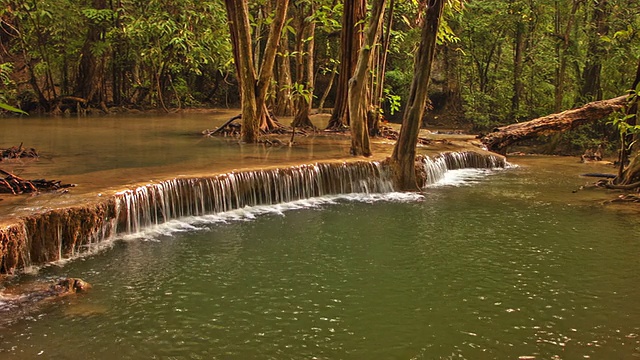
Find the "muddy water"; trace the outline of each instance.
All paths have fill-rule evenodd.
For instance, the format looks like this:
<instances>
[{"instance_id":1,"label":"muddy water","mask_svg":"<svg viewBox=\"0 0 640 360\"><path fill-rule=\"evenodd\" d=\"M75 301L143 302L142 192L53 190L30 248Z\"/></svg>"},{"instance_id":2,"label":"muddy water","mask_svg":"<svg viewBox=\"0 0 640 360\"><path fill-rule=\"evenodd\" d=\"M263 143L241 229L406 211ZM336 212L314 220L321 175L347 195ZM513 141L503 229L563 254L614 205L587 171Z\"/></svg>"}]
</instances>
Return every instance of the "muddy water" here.
<instances>
[{"instance_id":1,"label":"muddy water","mask_svg":"<svg viewBox=\"0 0 640 360\"><path fill-rule=\"evenodd\" d=\"M263 167L345 157L348 153L348 143L343 136L330 137L300 136L295 137L296 146L270 147L238 144L237 139L223 138L205 138L200 133L205 129L214 129L236 114L238 110L219 110L204 113L136 116L112 116L85 118L9 118L0 120L0 147L18 146L21 142L27 147L35 147L42 156L36 160L14 160L0 162L0 168L14 173L26 179L54 179L79 185L67 194L46 194L36 197L23 197L3 196L0 201L0 215L23 214L43 208L61 206L90 200L99 193L110 194L117 190L152 180L160 180L182 175L213 174L232 170L258 166ZM326 123L325 116L319 116L314 119L320 127ZM291 120L283 119L284 123Z\"/></svg>"}]
</instances>

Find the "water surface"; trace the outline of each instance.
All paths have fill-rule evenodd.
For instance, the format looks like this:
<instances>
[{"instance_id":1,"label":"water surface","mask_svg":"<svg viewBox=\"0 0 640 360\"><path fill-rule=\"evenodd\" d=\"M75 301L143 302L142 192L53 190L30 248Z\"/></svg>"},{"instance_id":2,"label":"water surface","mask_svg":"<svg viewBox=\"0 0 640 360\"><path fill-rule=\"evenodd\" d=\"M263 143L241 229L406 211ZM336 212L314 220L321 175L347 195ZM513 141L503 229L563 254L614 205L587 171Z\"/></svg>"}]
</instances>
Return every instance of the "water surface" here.
<instances>
[{"instance_id":1,"label":"water surface","mask_svg":"<svg viewBox=\"0 0 640 360\"><path fill-rule=\"evenodd\" d=\"M640 270L638 261L640 226L633 219L570 193L586 181L570 173L583 169L567 163L568 175L561 175L548 160L524 159L520 168L478 178L461 186L444 186L428 189L419 200L414 196L402 201L336 200L306 203L315 207L251 216L250 208L222 218L194 219L165 229L183 229L170 235L150 235L117 243L110 249L63 266L44 269L39 276L75 276L95 284L91 293L54 304L41 314L0 331L0 357L5 358L44 358L133 359L143 358L334 359L504 359L531 356L541 359L626 359L639 356L640 312L638 306Z\"/></svg>"}]
</instances>

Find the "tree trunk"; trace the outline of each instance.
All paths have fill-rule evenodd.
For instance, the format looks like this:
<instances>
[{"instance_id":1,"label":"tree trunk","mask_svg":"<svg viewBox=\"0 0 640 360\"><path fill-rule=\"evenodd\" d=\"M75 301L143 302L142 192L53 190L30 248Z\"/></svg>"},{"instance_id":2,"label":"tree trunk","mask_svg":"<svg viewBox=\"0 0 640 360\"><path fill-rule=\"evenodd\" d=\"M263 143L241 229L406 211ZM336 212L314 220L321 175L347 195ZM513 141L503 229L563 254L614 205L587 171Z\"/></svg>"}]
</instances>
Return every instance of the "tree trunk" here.
<instances>
[{"instance_id":1,"label":"tree trunk","mask_svg":"<svg viewBox=\"0 0 640 360\"><path fill-rule=\"evenodd\" d=\"M292 125L293 127L302 128L315 128L310 119L313 98L314 84L314 62L315 28L316 26L315 21L312 17L315 10L313 3L309 5L309 13L306 15L304 11L299 15L301 24L298 28L299 32L297 43L297 82L299 86L304 86L304 94L298 94L296 101L296 113Z\"/></svg>"},{"instance_id":2,"label":"tree trunk","mask_svg":"<svg viewBox=\"0 0 640 360\"><path fill-rule=\"evenodd\" d=\"M419 190L415 170L415 159L419 128L428 98L428 89L438 30L445 0L429 0L426 10L425 21L423 26L419 48L415 56L414 75L400 133L390 160L393 173L394 184L398 190Z\"/></svg>"},{"instance_id":3,"label":"tree trunk","mask_svg":"<svg viewBox=\"0 0 640 360\"><path fill-rule=\"evenodd\" d=\"M582 78L581 101L587 102L602 99L601 77L602 63L603 57L607 54L600 37L607 36L609 27L607 21L610 10L607 0L601 0L595 1L591 23L587 28L588 43L587 48L587 58Z\"/></svg>"},{"instance_id":4,"label":"tree trunk","mask_svg":"<svg viewBox=\"0 0 640 360\"><path fill-rule=\"evenodd\" d=\"M370 156L371 152L369 140L369 135L367 127L367 114L369 105L367 99L366 93L368 84L368 76L372 52L375 42L379 35L382 22L382 16L386 0L374 0L371 15L365 33L365 41L359 52L358 60L356 66L353 77L349 80L348 103L349 112L351 119L351 155L359 155Z\"/></svg>"},{"instance_id":5,"label":"tree trunk","mask_svg":"<svg viewBox=\"0 0 640 360\"><path fill-rule=\"evenodd\" d=\"M277 116L289 116L293 115L293 103L291 93L292 82L290 57L288 32L285 31L279 45L279 54L277 58L277 68L276 95L274 113Z\"/></svg>"},{"instance_id":6,"label":"tree trunk","mask_svg":"<svg viewBox=\"0 0 640 360\"><path fill-rule=\"evenodd\" d=\"M274 17L269 30L269 34L267 38L262 62L260 67L259 76L256 87L257 87L256 101L258 112L258 122L260 130L265 131L271 131L280 127L269 114L266 105L266 100L268 91L273 75L273 70L278 47L283 27L285 23L289 0L279 0L276 5Z\"/></svg>"},{"instance_id":7,"label":"tree trunk","mask_svg":"<svg viewBox=\"0 0 640 360\"><path fill-rule=\"evenodd\" d=\"M514 59L513 82L513 94L511 108L512 117L516 119L519 117L520 103L524 87L522 79L523 65L523 57L525 44L524 37L524 31L525 27L523 22L521 20L516 23L514 42Z\"/></svg>"},{"instance_id":8,"label":"tree trunk","mask_svg":"<svg viewBox=\"0 0 640 360\"><path fill-rule=\"evenodd\" d=\"M581 125L601 119L621 108L626 104L627 95L611 99L589 103L580 108L569 110L559 113L553 114L525 122L513 124L497 128L493 132L483 136L481 140L488 150L498 152L504 152L506 147L519 141L532 138L541 135L546 135L558 132L569 130Z\"/></svg>"},{"instance_id":9,"label":"tree trunk","mask_svg":"<svg viewBox=\"0 0 640 360\"><path fill-rule=\"evenodd\" d=\"M348 125L350 123L348 111L348 81L352 77L357 61L358 55L358 51L361 47L362 41L363 20L366 13L366 0L351 0L344 2L341 37L340 71L338 77L336 96L332 116L327 126L328 129L338 129Z\"/></svg>"},{"instance_id":10,"label":"tree trunk","mask_svg":"<svg viewBox=\"0 0 640 360\"><path fill-rule=\"evenodd\" d=\"M555 31L559 40L556 45L556 56L558 59L558 64L556 68L554 97L554 109L557 113L563 109L564 92L565 86L566 72L569 54L568 54L570 47L570 36L576 13L581 3L581 0L573 0L571 9L563 33L561 33L560 15L561 11L559 7L559 0L556 0Z\"/></svg>"},{"instance_id":11,"label":"tree trunk","mask_svg":"<svg viewBox=\"0 0 640 360\"><path fill-rule=\"evenodd\" d=\"M372 96L372 104L371 111L368 112L368 117L369 136L378 136L380 133L380 126L381 110L384 99L384 86L387 60L391 38L393 19L395 4L395 0L390 0L388 8L389 8L384 28L383 27L384 33L381 46L377 47L379 52L378 59L375 70L377 82Z\"/></svg>"},{"instance_id":12,"label":"tree trunk","mask_svg":"<svg viewBox=\"0 0 640 360\"><path fill-rule=\"evenodd\" d=\"M104 76L103 70L92 50L96 43L100 41L101 36L104 30L101 25L92 23L90 19L85 41L81 49L80 62L78 68L76 85L74 93L77 96L85 99L92 104L100 104L103 100L101 88L102 80ZM107 5L106 0L93 0L93 8L97 10L106 9Z\"/></svg>"},{"instance_id":13,"label":"tree trunk","mask_svg":"<svg viewBox=\"0 0 640 360\"><path fill-rule=\"evenodd\" d=\"M241 137L243 142L252 143L257 142L261 130L266 131L272 130L278 126L268 113L266 106L266 97L273 74L276 53L284 24L289 0L281 0L277 2L274 19L271 24L258 77L256 75L255 65L253 61L253 55L247 2L242 0L225 0L232 42L234 57L240 88L242 107L242 122Z\"/></svg>"},{"instance_id":14,"label":"tree trunk","mask_svg":"<svg viewBox=\"0 0 640 360\"><path fill-rule=\"evenodd\" d=\"M250 28L247 3L241 0L225 0L233 48L234 57L240 90L242 109L242 119L241 138L243 142L249 143L253 143L257 142L259 134L259 120L256 99L256 76L253 59Z\"/></svg>"}]
</instances>

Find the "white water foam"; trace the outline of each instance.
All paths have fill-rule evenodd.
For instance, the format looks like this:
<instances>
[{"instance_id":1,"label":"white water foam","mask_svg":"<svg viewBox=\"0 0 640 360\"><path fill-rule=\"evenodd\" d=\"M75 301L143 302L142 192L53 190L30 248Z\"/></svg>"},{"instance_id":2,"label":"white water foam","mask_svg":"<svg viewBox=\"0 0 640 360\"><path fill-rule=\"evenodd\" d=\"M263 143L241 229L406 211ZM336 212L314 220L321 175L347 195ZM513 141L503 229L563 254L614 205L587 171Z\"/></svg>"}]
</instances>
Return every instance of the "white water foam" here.
<instances>
[{"instance_id":1,"label":"white water foam","mask_svg":"<svg viewBox=\"0 0 640 360\"><path fill-rule=\"evenodd\" d=\"M343 201L371 203L383 201L392 202L412 202L424 200L424 196L420 193L400 192L391 192L389 193L357 193L338 195L330 195L271 205L247 206L243 208L214 214L184 217L146 228L139 232L119 236L113 240L122 240L126 241L135 240L158 241L161 237L171 236L178 233L205 230L211 225L241 221L251 221L262 215L272 214L283 216L289 211L304 209L317 209Z\"/></svg>"},{"instance_id":2,"label":"white water foam","mask_svg":"<svg viewBox=\"0 0 640 360\"><path fill-rule=\"evenodd\" d=\"M495 169L484 169L469 168L465 169L448 170L440 180L435 183L428 186L429 188L434 187L453 186L457 187L475 184L489 176L495 174L502 169L499 168Z\"/></svg>"}]
</instances>

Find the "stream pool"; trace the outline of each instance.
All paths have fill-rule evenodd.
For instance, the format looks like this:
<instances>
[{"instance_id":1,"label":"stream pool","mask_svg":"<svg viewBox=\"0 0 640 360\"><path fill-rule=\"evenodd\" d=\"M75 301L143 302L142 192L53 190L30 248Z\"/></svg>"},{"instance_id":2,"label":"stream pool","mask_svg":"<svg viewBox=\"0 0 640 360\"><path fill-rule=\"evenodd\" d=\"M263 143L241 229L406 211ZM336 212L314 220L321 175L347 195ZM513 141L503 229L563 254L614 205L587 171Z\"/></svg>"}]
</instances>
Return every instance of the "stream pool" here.
<instances>
[{"instance_id":1,"label":"stream pool","mask_svg":"<svg viewBox=\"0 0 640 360\"><path fill-rule=\"evenodd\" d=\"M216 359L462 359L625 359L640 357L640 261L640 227L635 216L616 211L571 191L589 180L579 178L577 165L565 166L563 175L552 161L532 159L522 160L520 168L490 173L468 171L447 184L428 189L424 194L324 198L277 207L242 210L216 217L185 219L116 244L94 255L42 269L36 277L77 276L93 284L91 292L56 302L38 313L0 331L0 358L9 359L55 358L60 359Z\"/></svg>"}]
</instances>

